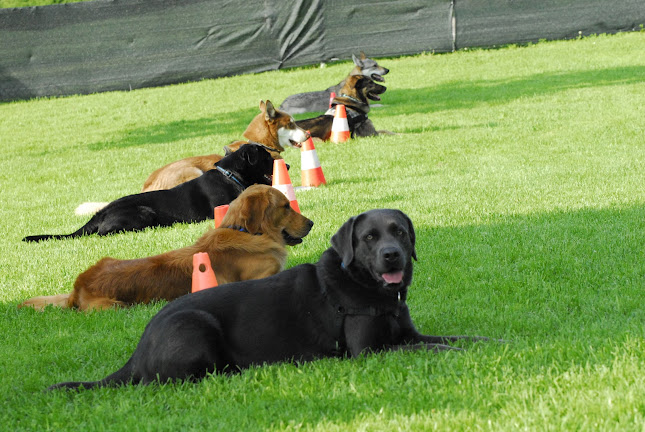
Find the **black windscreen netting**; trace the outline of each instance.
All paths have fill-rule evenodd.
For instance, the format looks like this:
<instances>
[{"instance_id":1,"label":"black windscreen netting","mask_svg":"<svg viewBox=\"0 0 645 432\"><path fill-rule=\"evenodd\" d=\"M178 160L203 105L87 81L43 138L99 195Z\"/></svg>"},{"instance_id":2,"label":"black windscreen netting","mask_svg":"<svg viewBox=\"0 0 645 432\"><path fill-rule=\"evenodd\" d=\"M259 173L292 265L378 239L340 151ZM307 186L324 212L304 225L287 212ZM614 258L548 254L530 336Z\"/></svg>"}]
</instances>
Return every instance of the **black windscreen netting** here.
<instances>
[{"instance_id":1,"label":"black windscreen netting","mask_svg":"<svg viewBox=\"0 0 645 432\"><path fill-rule=\"evenodd\" d=\"M245 1L205 0L162 1L158 0L96 0L96 1L39 7L0 10L0 100L27 99L33 97L91 93L112 90L125 90L313 64L336 58L346 59L362 50L372 57L412 54L426 51L445 52L464 47L483 47L548 39L559 39L591 34L635 30L645 21L645 0L543 0L485 0L309 1L249 0Z\"/></svg>"}]
</instances>

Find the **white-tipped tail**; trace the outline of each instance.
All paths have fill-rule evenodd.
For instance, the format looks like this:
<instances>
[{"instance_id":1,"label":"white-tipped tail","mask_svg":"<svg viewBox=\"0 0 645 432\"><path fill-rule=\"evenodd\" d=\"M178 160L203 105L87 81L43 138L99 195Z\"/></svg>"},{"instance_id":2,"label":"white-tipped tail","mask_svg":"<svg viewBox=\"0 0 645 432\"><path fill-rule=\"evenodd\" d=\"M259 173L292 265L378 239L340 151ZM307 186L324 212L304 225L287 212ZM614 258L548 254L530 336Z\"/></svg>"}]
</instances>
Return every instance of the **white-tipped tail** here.
<instances>
[{"instance_id":1,"label":"white-tipped tail","mask_svg":"<svg viewBox=\"0 0 645 432\"><path fill-rule=\"evenodd\" d=\"M78 206L75 210L75 214L79 216L92 215L96 213L103 208L109 204L109 202L86 202Z\"/></svg>"}]
</instances>

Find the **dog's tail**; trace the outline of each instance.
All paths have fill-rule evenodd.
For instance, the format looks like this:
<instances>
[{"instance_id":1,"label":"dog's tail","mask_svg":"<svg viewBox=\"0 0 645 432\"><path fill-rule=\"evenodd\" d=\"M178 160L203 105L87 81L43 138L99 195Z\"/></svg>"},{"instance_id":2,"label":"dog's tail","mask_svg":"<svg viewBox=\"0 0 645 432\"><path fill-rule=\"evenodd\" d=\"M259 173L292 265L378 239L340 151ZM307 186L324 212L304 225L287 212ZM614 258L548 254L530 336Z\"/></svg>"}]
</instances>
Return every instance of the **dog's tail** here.
<instances>
[{"instance_id":1,"label":"dog's tail","mask_svg":"<svg viewBox=\"0 0 645 432\"><path fill-rule=\"evenodd\" d=\"M37 310L40 311L44 310L47 306L51 305L57 307L65 308L69 307L69 303L70 293L66 294L62 294L50 296L41 296L32 298L25 301L19 304L18 308L28 307L32 307Z\"/></svg>"},{"instance_id":2,"label":"dog's tail","mask_svg":"<svg viewBox=\"0 0 645 432\"><path fill-rule=\"evenodd\" d=\"M86 202L79 205L75 210L75 214L79 216L83 216L92 215L96 213L103 208L109 204L109 202Z\"/></svg>"},{"instance_id":3,"label":"dog's tail","mask_svg":"<svg viewBox=\"0 0 645 432\"><path fill-rule=\"evenodd\" d=\"M71 390L79 390L84 389L86 390L103 387L113 387L128 384L137 384L142 380L139 378L132 377L132 358L130 358L126 364L122 368L103 379L97 381L77 382L63 382L55 384L47 388L47 391L60 389Z\"/></svg>"},{"instance_id":4,"label":"dog's tail","mask_svg":"<svg viewBox=\"0 0 645 432\"><path fill-rule=\"evenodd\" d=\"M69 237L73 236L71 235L73 234L63 235L51 235L45 234L47 235L39 235L27 236L22 239L22 241L27 242L38 242L50 239L61 239Z\"/></svg>"},{"instance_id":5,"label":"dog's tail","mask_svg":"<svg viewBox=\"0 0 645 432\"><path fill-rule=\"evenodd\" d=\"M55 239L74 238L97 233L99 225L96 216L95 216L82 227L78 230L73 233L69 234L48 234L28 236L24 237L21 241L30 242L39 242L45 240L51 239Z\"/></svg>"}]
</instances>

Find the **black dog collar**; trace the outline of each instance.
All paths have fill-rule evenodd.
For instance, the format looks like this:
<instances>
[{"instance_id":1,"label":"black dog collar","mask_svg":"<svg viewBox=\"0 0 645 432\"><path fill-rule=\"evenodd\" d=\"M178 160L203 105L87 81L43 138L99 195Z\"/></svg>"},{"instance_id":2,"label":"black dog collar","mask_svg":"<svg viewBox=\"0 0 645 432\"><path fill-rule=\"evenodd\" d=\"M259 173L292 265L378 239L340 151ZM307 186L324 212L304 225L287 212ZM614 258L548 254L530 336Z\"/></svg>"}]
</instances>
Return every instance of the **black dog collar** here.
<instances>
[{"instance_id":1,"label":"black dog collar","mask_svg":"<svg viewBox=\"0 0 645 432\"><path fill-rule=\"evenodd\" d=\"M259 146L265 149L270 152L276 153L280 153L280 150L264 145L264 144L249 140L248 139L248 144L258 145Z\"/></svg>"},{"instance_id":2,"label":"black dog collar","mask_svg":"<svg viewBox=\"0 0 645 432\"><path fill-rule=\"evenodd\" d=\"M338 97L346 98L355 102L362 105L363 104L364 104L363 102L353 97L346 94L342 94Z\"/></svg>"},{"instance_id":3,"label":"black dog collar","mask_svg":"<svg viewBox=\"0 0 645 432\"><path fill-rule=\"evenodd\" d=\"M227 177L239 185L242 189L246 189L246 187L239 179L235 177L233 173L220 167L221 166L216 165L215 168Z\"/></svg>"}]
</instances>

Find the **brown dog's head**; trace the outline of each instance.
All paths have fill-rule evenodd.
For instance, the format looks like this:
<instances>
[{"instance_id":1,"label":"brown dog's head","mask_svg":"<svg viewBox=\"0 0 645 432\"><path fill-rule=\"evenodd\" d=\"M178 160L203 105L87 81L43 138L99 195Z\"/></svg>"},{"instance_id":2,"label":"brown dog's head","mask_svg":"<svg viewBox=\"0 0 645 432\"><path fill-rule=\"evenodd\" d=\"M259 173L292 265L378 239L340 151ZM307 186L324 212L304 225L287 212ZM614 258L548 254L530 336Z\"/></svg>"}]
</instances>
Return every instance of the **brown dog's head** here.
<instances>
[{"instance_id":1,"label":"brown dog's head","mask_svg":"<svg viewBox=\"0 0 645 432\"><path fill-rule=\"evenodd\" d=\"M347 78L344 85L341 89L339 95L334 98L332 105L342 104L344 105L366 113L369 112L369 100L379 101L381 100L379 95L385 92L387 88L373 81L371 78L360 75L352 75Z\"/></svg>"},{"instance_id":2,"label":"brown dog's head","mask_svg":"<svg viewBox=\"0 0 645 432\"><path fill-rule=\"evenodd\" d=\"M293 210L287 197L277 189L270 186L260 185L254 185L248 188L233 201L221 223L221 227L240 227L252 234L259 235L267 235L276 240L292 246L301 243L303 238L308 234L313 225L312 221Z\"/></svg>"},{"instance_id":3,"label":"brown dog's head","mask_svg":"<svg viewBox=\"0 0 645 432\"><path fill-rule=\"evenodd\" d=\"M287 147L301 147L301 144L309 138L309 134L304 130L297 126L293 117L289 114L283 111L277 110L269 100L265 102L261 100L259 106L261 113L256 116L251 122L243 134L244 137L251 141L262 145L270 151L274 159L280 159L280 153ZM225 147L225 151L234 151L245 142L236 142Z\"/></svg>"}]
</instances>

